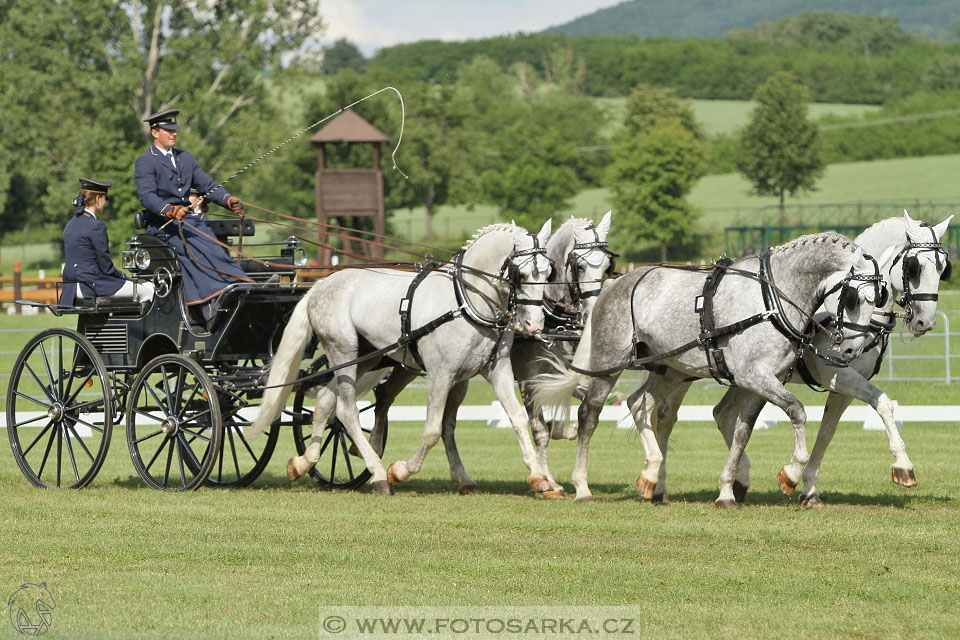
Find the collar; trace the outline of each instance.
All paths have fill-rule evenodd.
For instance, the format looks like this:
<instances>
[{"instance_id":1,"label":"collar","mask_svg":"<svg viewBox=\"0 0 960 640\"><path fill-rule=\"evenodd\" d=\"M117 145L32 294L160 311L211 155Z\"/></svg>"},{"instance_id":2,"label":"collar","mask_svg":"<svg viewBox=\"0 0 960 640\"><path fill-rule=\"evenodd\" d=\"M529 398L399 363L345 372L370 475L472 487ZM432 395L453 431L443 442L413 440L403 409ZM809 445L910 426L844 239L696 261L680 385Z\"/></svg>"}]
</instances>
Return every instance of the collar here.
<instances>
[{"instance_id":1,"label":"collar","mask_svg":"<svg viewBox=\"0 0 960 640\"><path fill-rule=\"evenodd\" d=\"M94 218L94 219L98 219L97 218L96 214L88 209L84 209L83 213L84 215L88 215Z\"/></svg>"},{"instance_id":2,"label":"collar","mask_svg":"<svg viewBox=\"0 0 960 640\"><path fill-rule=\"evenodd\" d=\"M173 154L173 149L166 151L159 147L155 144L151 146L162 155L165 156L169 156Z\"/></svg>"}]
</instances>

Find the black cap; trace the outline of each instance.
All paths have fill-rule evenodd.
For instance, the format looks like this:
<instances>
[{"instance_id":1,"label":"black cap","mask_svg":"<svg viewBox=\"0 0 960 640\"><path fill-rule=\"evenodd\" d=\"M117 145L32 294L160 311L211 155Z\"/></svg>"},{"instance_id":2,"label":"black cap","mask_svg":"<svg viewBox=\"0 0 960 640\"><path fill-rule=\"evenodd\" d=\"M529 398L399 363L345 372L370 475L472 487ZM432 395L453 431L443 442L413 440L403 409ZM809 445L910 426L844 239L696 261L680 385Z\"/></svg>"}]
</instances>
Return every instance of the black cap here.
<instances>
[{"instance_id":1,"label":"black cap","mask_svg":"<svg viewBox=\"0 0 960 640\"><path fill-rule=\"evenodd\" d=\"M84 178L80 179L81 190L93 193L101 193L106 195L112 183L111 181L103 181Z\"/></svg>"},{"instance_id":2,"label":"black cap","mask_svg":"<svg viewBox=\"0 0 960 640\"><path fill-rule=\"evenodd\" d=\"M151 128L161 128L167 130L175 131L180 129L180 125L176 123L176 117L180 111L175 109L158 112L151 115L143 120L151 124Z\"/></svg>"}]
</instances>

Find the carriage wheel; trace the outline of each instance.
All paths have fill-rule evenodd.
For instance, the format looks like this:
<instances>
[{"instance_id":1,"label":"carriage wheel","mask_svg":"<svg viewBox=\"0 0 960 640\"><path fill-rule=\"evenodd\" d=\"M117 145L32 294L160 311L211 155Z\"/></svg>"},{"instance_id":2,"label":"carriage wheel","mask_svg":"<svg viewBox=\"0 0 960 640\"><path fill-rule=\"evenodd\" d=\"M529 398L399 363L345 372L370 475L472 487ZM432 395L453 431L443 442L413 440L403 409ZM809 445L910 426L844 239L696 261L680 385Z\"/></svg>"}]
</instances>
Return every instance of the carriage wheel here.
<instances>
[{"instance_id":1,"label":"carriage wheel","mask_svg":"<svg viewBox=\"0 0 960 640\"><path fill-rule=\"evenodd\" d=\"M102 359L92 344L77 332L60 328L43 331L32 338L20 353L11 372L6 403L7 430L14 456L24 476L36 487L67 488L82 488L93 480L103 464L110 444L113 423L110 379Z\"/></svg>"},{"instance_id":2,"label":"carriage wheel","mask_svg":"<svg viewBox=\"0 0 960 640\"><path fill-rule=\"evenodd\" d=\"M134 467L146 484L152 488L169 491L183 491L196 489L204 482L214 468L222 444L223 430L219 400L216 389L200 364L179 355L162 355L149 362L136 377L130 391L127 412L127 441Z\"/></svg>"},{"instance_id":3,"label":"carriage wheel","mask_svg":"<svg viewBox=\"0 0 960 640\"><path fill-rule=\"evenodd\" d=\"M248 441L244 438L244 430L251 425L258 411L260 393L251 394L246 390L229 391L221 389L220 398L224 436L215 465L206 481L206 486L221 487L242 487L247 486L257 479L269 462L279 437L280 423L275 423L265 436Z\"/></svg>"},{"instance_id":4,"label":"carriage wheel","mask_svg":"<svg viewBox=\"0 0 960 640\"><path fill-rule=\"evenodd\" d=\"M361 457L351 455L350 450L355 443L340 420L335 417L324 432L320 458L316 465L308 473L319 484L324 487L339 489L355 489L365 484L371 476ZM313 409L304 406L304 401L310 390L298 389L295 394L293 409L291 413L295 446L299 455L303 455L312 438ZM387 439L387 429L384 429L380 450L382 455ZM372 429L362 428L369 440ZM325 356L317 362L325 365ZM317 367L316 362L311 370ZM374 409L372 404L368 409Z\"/></svg>"}]
</instances>

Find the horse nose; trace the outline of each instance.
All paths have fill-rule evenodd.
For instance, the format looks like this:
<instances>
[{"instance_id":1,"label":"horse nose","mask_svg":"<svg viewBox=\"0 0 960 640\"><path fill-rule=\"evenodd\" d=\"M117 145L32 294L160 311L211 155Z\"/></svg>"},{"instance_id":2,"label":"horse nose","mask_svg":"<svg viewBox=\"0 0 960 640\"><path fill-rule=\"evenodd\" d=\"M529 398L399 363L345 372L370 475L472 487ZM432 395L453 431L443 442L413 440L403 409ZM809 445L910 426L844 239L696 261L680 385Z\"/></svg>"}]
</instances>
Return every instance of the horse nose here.
<instances>
[{"instance_id":1,"label":"horse nose","mask_svg":"<svg viewBox=\"0 0 960 640\"><path fill-rule=\"evenodd\" d=\"M849 347L842 351L842 358L846 361L851 361L859 357L860 353L860 349L856 349Z\"/></svg>"},{"instance_id":2,"label":"horse nose","mask_svg":"<svg viewBox=\"0 0 960 640\"><path fill-rule=\"evenodd\" d=\"M524 318L521 325L524 332L531 333L537 333L542 331L543 327L543 323L537 319L529 318Z\"/></svg>"}]
</instances>

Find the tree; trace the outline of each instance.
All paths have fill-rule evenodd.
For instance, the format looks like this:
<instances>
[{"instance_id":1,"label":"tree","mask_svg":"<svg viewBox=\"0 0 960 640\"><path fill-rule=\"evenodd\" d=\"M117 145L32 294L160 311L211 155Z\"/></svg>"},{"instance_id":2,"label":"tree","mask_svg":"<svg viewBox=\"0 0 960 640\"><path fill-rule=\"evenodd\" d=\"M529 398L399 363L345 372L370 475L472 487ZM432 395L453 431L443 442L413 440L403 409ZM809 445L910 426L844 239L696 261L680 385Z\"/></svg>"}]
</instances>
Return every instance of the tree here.
<instances>
[{"instance_id":1,"label":"tree","mask_svg":"<svg viewBox=\"0 0 960 640\"><path fill-rule=\"evenodd\" d=\"M652 240L661 246L661 260L666 261L667 244L684 244L691 236L691 226L700 213L686 201L686 196L705 171L709 146L701 129L695 120L689 103L682 101L669 89L657 89L641 86L628 97L623 132L614 145L613 160L608 173L608 184L613 194L611 201L617 213L618 238L629 247Z\"/></svg>"},{"instance_id":2,"label":"tree","mask_svg":"<svg viewBox=\"0 0 960 640\"><path fill-rule=\"evenodd\" d=\"M817 126L808 120L808 91L789 72L778 72L770 77L756 92L754 99L758 104L741 136L736 165L739 171L751 182L753 194L778 196L782 219L785 194L795 195L799 192L813 190L816 181L826 171L822 144Z\"/></svg>"},{"instance_id":3,"label":"tree","mask_svg":"<svg viewBox=\"0 0 960 640\"><path fill-rule=\"evenodd\" d=\"M327 75L334 75L345 69L361 72L365 66L366 60L359 48L344 38L336 40L332 45L323 49L323 58L321 64L321 71Z\"/></svg>"},{"instance_id":4,"label":"tree","mask_svg":"<svg viewBox=\"0 0 960 640\"><path fill-rule=\"evenodd\" d=\"M114 180L112 217L122 217L132 232L131 215L138 207L132 180L133 161L148 143L145 115L164 109L181 109L182 144L197 156L206 170L219 180L269 148L281 136L264 79L266 74L298 55L302 43L321 28L318 0L133 0L123 3L110 0L77 0L67 3L35 3L24 0L9 0L0 5L0 78L0 112L4 113L0 130L4 153L0 153L0 205L3 219L19 220L21 225L49 223L58 238L81 175ZM128 234L111 234L114 244L125 240ZM24 211L23 194L31 194L30 208Z\"/></svg>"}]
</instances>

